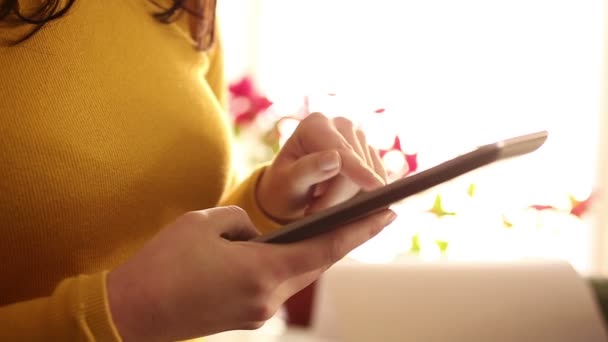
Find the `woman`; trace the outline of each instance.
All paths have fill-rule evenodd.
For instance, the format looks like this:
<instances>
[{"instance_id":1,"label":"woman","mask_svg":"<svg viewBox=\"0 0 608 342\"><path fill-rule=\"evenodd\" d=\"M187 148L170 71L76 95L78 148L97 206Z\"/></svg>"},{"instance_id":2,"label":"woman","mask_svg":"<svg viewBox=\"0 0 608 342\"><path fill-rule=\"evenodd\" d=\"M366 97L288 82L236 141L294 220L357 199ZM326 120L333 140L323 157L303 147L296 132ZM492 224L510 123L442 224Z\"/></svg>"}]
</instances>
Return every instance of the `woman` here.
<instances>
[{"instance_id":1,"label":"woman","mask_svg":"<svg viewBox=\"0 0 608 342\"><path fill-rule=\"evenodd\" d=\"M229 129L223 115L225 92L222 70L222 49L214 29L215 1L87 0L0 0L0 34L4 42L0 48L0 103L1 125L0 202L0 341L59 341L80 340L169 341L203 336L233 329L258 329L286 299L315 280L328 267L385 227L396 215L387 210L320 237L284 246L244 242L260 233L346 199L358 192L383 185L384 170L375 152L365 143L365 136L346 119L329 120L318 113L305 119L271 164L254 172L244 183L232 185Z\"/></svg>"}]
</instances>

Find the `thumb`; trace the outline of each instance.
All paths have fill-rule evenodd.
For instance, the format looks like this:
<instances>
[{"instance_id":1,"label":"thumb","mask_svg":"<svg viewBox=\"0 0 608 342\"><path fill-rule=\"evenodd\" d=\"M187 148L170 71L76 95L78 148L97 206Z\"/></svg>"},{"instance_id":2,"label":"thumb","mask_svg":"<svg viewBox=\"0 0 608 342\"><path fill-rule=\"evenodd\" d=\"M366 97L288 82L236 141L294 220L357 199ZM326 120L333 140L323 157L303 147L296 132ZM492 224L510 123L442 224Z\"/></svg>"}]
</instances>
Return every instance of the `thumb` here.
<instances>
[{"instance_id":1,"label":"thumb","mask_svg":"<svg viewBox=\"0 0 608 342\"><path fill-rule=\"evenodd\" d=\"M339 153L334 150L329 150L309 154L302 157L292 164L289 171L290 175L288 179L290 180L290 186L296 193L300 194L307 193L312 186L327 180L333 177L339 173L341 168L341 159Z\"/></svg>"},{"instance_id":2,"label":"thumb","mask_svg":"<svg viewBox=\"0 0 608 342\"><path fill-rule=\"evenodd\" d=\"M203 215L203 219L207 220L210 229L223 238L232 241L245 241L254 238L260 234L253 224L247 214L242 208L235 206L228 206L224 207L217 207L195 212Z\"/></svg>"}]
</instances>

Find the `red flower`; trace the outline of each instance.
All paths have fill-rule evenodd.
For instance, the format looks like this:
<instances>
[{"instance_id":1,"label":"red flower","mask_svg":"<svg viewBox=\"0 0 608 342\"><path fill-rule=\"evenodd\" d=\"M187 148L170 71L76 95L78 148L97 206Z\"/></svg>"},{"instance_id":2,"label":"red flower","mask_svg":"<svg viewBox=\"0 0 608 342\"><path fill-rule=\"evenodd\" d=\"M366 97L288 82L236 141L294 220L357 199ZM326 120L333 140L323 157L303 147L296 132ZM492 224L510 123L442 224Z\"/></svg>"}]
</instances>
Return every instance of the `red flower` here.
<instances>
[{"instance_id":1,"label":"red flower","mask_svg":"<svg viewBox=\"0 0 608 342\"><path fill-rule=\"evenodd\" d=\"M576 200L573 196L570 196L570 200L572 204L572 206L570 212L573 215L580 218L581 217L588 211L594 199L596 194L592 193L588 198L581 201Z\"/></svg>"},{"instance_id":2,"label":"red flower","mask_svg":"<svg viewBox=\"0 0 608 342\"><path fill-rule=\"evenodd\" d=\"M569 211L569 213L577 217L581 218L590 208L597 193L592 193L589 197L581 201L574 198L574 196L569 196L571 204L571 208ZM536 204L538 205L533 205L528 208L539 211L548 210L559 210L551 205L540 205Z\"/></svg>"},{"instance_id":3,"label":"red flower","mask_svg":"<svg viewBox=\"0 0 608 342\"><path fill-rule=\"evenodd\" d=\"M417 156L417 154L404 154L408 167L409 170L408 173L412 173L416 171L417 171L418 167Z\"/></svg>"},{"instance_id":4,"label":"red flower","mask_svg":"<svg viewBox=\"0 0 608 342\"><path fill-rule=\"evenodd\" d=\"M536 204L538 205L532 205L528 208L533 209L539 211L549 210L553 210L556 209L556 208L550 205L540 205Z\"/></svg>"},{"instance_id":5,"label":"red flower","mask_svg":"<svg viewBox=\"0 0 608 342\"><path fill-rule=\"evenodd\" d=\"M395 150L401 152L402 152L402 150L399 136L396 136L393 144L388 150L381 150L379 151L380 157L384 157L385 154L391 151Z\"/></svg>"},{"instance_id":6,"label":"red flower","mask_svg":"<svg viewBox=\"0 0 608 342\"><path fill-rule=\"evenodd\" d=\"M250 77L244 77L239 81L230 85L229 90L232 96L237 97L249 97L255 94L253 83Z\"/></svg>"},{"instance_id":7,"label":"red flower","mask_svg":"<svg viewBox=\"0 0 608 342\"><path fill-rule=\"evenodd\" d=\"M266 97L258 93L254 86L253 81L248 77L244 77L239 81L229 86L229 90L231 95L232 109L232 113L237 127L253 122L257 117L268 109L273 104Z\"/></svg>"},{"instance_id":8,"label":"red flower","mask_svg":"<svg viewBox=\"0 0 608 342\"><path fill-rule=\"evenodd\" d=\"M399 136L396 136L392 147L387 150L379 150L380 157L384 157L388 152L393 151L397 151L403 154L408 167L408 172L403 176L414 172L418 170L417 154L407 154L403 152Z\"/></svg>"}]
</instances>

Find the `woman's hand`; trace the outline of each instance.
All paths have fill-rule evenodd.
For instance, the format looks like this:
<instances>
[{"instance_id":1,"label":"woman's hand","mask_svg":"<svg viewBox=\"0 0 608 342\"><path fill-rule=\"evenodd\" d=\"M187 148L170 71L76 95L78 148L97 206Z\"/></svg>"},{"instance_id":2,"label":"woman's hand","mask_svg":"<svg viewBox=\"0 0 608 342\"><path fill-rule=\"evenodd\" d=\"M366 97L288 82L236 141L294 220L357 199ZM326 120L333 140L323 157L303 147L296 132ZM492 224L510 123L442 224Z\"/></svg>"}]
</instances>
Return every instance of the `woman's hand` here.
<instances>
[{"instance_id":1,"label":"woman's hand","mask_svg":"<svg viewBox=\"0 0 608 342\"><path fill-rule=\"evenodd\" d=\"M244 211L237 207L221 207L185 214L161 231L128 261L109 273L107 280L109 303L114 322L124 341L165 341L182 340L237 329L257 329L272 316L285 300L315 280L325 270L353 249L371 238L394 219L394 212L386 210L323 235L301 242L284 245L277 245L242 241L253 237L258 234Z\"/></svg>"},{"instance_id":2,"label":"woman's hand","mask_svg":"<svg viewBox=\"0 0 608 342\"><path fill-rule=\"evenodd\" d=\"M259 181L256 193L261 208L270 216L278 221L289 221L303 216L308 213L332 206L352 197L362 190L368 191L384 185L386 181L386 172L376 151L368 145L364 133L353 126L352 122L344 118L329 119L318 113L313 113L301 122L295 132L285 144L271 165L267 169Z\"/></svg>"}]
</instances>

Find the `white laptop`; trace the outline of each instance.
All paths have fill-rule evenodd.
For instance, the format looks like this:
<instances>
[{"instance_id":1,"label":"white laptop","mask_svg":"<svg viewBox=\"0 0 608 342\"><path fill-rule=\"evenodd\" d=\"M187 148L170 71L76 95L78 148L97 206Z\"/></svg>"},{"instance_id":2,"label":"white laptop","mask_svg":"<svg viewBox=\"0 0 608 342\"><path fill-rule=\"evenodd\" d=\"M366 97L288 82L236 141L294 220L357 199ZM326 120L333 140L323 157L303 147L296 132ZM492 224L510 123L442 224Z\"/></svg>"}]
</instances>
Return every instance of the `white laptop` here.
<instances>
[{"instance_id":1,"label":"white laptop","mask_svg":"<svg viewBox=\"0 0 608 342\"><path fill-rule=\"evenodd\" d=\"M523 262L519 263L421 263L386 265L369 265L354 263L337 264L325 274L319 283L313 315L313 329L319 340L355 342L364 341L405 342L409 341L496 342L601 342L608 341L605 328L592 292L585 282L568 264L560 262Z\"/></svg>"}]
</instances>

